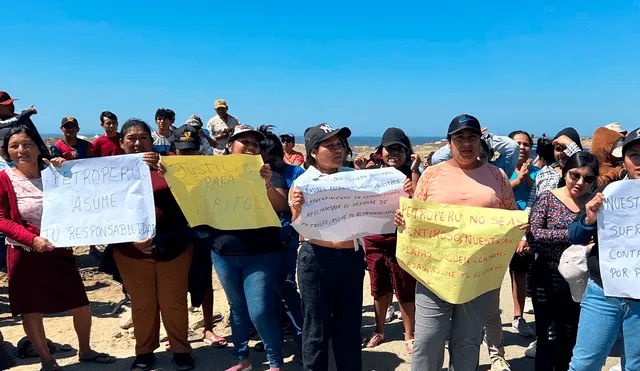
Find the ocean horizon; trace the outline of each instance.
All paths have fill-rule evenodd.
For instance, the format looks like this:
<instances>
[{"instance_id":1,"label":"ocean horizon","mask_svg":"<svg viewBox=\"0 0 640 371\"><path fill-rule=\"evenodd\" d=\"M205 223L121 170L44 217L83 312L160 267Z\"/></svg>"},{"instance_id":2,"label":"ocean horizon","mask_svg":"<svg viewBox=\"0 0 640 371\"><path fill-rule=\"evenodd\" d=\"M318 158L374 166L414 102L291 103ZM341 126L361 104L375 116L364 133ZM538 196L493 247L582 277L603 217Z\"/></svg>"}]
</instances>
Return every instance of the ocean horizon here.
<instances>
[{"instance_id":1,"label":"ocean horizon","mask_svg":"<svg viewBox=\"0 0 640 371\"><path fill-rule=\"evenodd\" d=\"M349 146L366 146L375 147L380 144L381 137L373 136L353 136L349 138ZM444 138L439 137L429 136L410 136L410 138L412 145L420 145L439 141ZM55 134L40 134L45 139L49 139L58 137L62 137L60 133ZM77 135L83 136L88 138L92 138L96 136L102 135L102 133L98 134L88 134L80 133ZM302 144L303 135L296 135L296 141L298 144Z\"/></svg>"}]
</instances>

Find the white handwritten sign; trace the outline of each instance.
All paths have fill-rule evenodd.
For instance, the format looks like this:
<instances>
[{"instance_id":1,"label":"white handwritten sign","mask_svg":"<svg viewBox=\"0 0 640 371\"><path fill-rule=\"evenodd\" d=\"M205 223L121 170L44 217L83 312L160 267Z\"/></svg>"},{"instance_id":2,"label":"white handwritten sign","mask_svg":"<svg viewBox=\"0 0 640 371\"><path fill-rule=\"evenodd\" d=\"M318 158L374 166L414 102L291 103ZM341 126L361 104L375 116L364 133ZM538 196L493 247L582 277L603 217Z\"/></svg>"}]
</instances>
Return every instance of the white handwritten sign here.
<instances>
[{"instance_id":1,"label":"white handwritten sign","mask_svg":"<svg viewBox=\"0 0 640 371\"><path fill-rule=\"evenodd\" d=\"M398 207L400 197L405 195L403 188L406 176L394 168L385 168L381 169L341 172L321 177L317 170L311 169L294 182L295 186L303 191L305 200L300 217L292 225L301 235L308 239L315 239L334 242L345 241L376 234L395 233L395 227L393 223L395 211Z\"/></svg>"},{"instance_id":2,"label":"white handwritten sign","mask_svg":"<svg viewBox=\"0 0 640 371\"><path fill-rule=\"evenodd\" d=\"M41 236L47 238L57 247L68 247L88 245L118 243L136 241L155 236L155 209L149 168L142 160L142 155L135 154L69 161L64 163L60 169L50 166L42 171L43 189L43 208Z\"/></svg>"},{"instance_id":3,"label":"white handwritten sign","mask_svg":"<svg viewBox=\"0 0 640 371\"><path fill-rule=\"evenodd\" d=\"M622 297L640 299L640 180L625 180L613 183L605 188L603 193L606 198L603 206L598 215L598 235L600 268L605 296Z\"/></svg>"}]
</instances>

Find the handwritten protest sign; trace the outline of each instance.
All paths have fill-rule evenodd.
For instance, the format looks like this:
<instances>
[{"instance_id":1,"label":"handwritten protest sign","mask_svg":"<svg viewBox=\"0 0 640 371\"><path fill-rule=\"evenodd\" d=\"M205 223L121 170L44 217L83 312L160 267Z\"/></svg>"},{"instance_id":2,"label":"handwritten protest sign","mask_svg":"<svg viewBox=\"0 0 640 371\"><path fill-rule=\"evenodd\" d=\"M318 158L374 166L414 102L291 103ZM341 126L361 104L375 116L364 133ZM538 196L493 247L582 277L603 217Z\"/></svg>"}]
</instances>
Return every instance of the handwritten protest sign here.
<instances>
[{"instance_id":1,"label":"handwritten protest sign","mask_svg":"<svg viewBox=\"0 0 640 371\"><path fill-rule=\"evenodd\" d=\"M142 160L142 155L135 154L100 158L66 161L60 169L50 166L42 171L43 191L43 208L41 236L50 240L55 246L65 247L138 241L155 236L155 209L149 168Z\"/></svg>"},{"instance_id":2,"label":"handwritten protest sign","mask_svg":"<svg viewBox=\"0 0 640 371\"><path fill-rule=\"evenodd\" d=\"M627 180L613 183L604 189L605 201L598 215L598 235L600 268L604 291L606 296L640 299L640 180Z\"/></svg>"},{"instance_id":3,"label":"handwritten protest sign","mask_svg":"<svg viewBox=\"0 0 640 371\"><path fill-rule=\"evenodd\" d=\"M406 176L394 168L384 168L382 169L342 172L320 177L307 177L298 179L307 181L295 182L295 186L304 193L305 200L300 217L291 224L305 238L336 242L345 241L376 234L395 233L393 219L400 197L404 194L403 187Z\"/></svg>"},{"instance_id":4,"label":"handwritten protest sign","mask_svg":"<svg viewBox=\"0 0 640 371\"><path fill-rule=\"evenodd\" d=\"M261 156L243 155L229 155L225 156L163 156L161 161L167 170L165 177L178 203L191 226L207 225L222 230L252 229L270 226L280 226L279 220L268 198L264 180L259 172L263 164Z\"/></svg>"},{"instance_id":5,"label":"handwritten protest sign","mask_svg":"<svg viewBox=\"0 0 640 371\"><path fill-rule=\"evenodd\" d=\"M467 302L489 291L499 288L514 252L524 233L519 227L528 221L527 212L440 204L402 198L399 205L407 225L398 231L398 236L396 256L400 266L442 299L450 303L459 304Z\"/></svg>"}]
</instances>

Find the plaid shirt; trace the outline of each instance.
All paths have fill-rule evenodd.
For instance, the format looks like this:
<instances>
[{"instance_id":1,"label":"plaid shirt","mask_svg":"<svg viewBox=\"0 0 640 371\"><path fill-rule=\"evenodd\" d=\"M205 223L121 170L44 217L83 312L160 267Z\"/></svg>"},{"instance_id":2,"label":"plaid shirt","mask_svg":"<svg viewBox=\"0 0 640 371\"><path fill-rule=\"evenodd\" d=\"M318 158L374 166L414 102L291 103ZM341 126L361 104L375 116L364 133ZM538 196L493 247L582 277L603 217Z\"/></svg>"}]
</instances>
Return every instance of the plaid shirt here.
<instances>
[{"instance_id":1,"label":"plaid shirt","mask_svg":"<svg viewBox=\"0 0 640 371\"><path fill-rule=\"evenodd\" d=\"M558 184L562 177L556 170L560 165L556 162L554 163L543 167L536 177L534 185L531 189L525 211L526 210L529 214L533 205L540 195L541 195L546 191L551 191L557 188ZM582 150L577 144L572 142L567 147L564 151L564 154L569 157Z\"/></svg>"}]
</instances>

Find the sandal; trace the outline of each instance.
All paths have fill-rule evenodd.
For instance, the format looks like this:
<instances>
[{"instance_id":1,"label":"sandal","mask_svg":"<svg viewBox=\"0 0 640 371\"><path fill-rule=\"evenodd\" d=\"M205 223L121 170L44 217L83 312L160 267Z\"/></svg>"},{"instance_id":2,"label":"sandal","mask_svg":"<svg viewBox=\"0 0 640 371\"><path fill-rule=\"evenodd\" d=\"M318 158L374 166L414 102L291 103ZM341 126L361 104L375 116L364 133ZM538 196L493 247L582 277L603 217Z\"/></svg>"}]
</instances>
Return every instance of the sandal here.
<instances>
[{"instance_id":1,"label":"sandal","mask_svg":"<svg viewBox=\"0 0 640 371\"><path fill-rule=\"evenodd\" d=\"M404 342L405 346L405 350L408 356L412 356L415 339L409 339L411 340L407 340Z\"/></svg>"},{"instance_id":2,"label":"sandal","mask_svg":"<svg viewBox=\"0 0 640 371\"><path fill-rule=\"evenodd\" d=\"M42 363L42 367L41 367L40 371L62 371L62 369L57 363L55 359L53 360L52 360Z\"/></svg>"},{"instance_id":3,"label":"sandal","mask_svg":"<svg viewBox=\"0 0 640 371\"><path fill-rule=\"evenodd\" d=\"M205 337L203 340L206 344L213 348L222 348L228 346L228 343L226 339L222 337L215 334L214 334L208 338Z\"/></svg>"},{"instance_id":4,"label":"sandal","mask_svg":"<svg viewBox=\"0 0 640 371\"><path fill-rule=\"evenodd\" d=\"M146 371L151 370L155 361L155 357L153 353L146 353L138 355L136 357L130 368L131 371Z\"/></svg>"},{"instance_id":5,"label":"sandal","mask_svg":"<svg viewBox=\"0 0 640 371\"><path fill-rule=\"evenodd\" d=\"M79 362L84 363L108 364L111 364L115 362L115 358L111 357L109 354L105 353L99 353L95 352L94 351L93 356L83 358L79 358Z\"/></svg>"},{"instance_id":6,"label":"sandal","mask_svg":"<svg viewBox=\"0 0 640 371\"><path fill-rule=\"evenodd\" d=\"M384 340L384 336L385 335L374 332L373 331L372 335L363 342L363 346L366 348L373 348L381 344Z\"/></svg>"}]
</instances>

